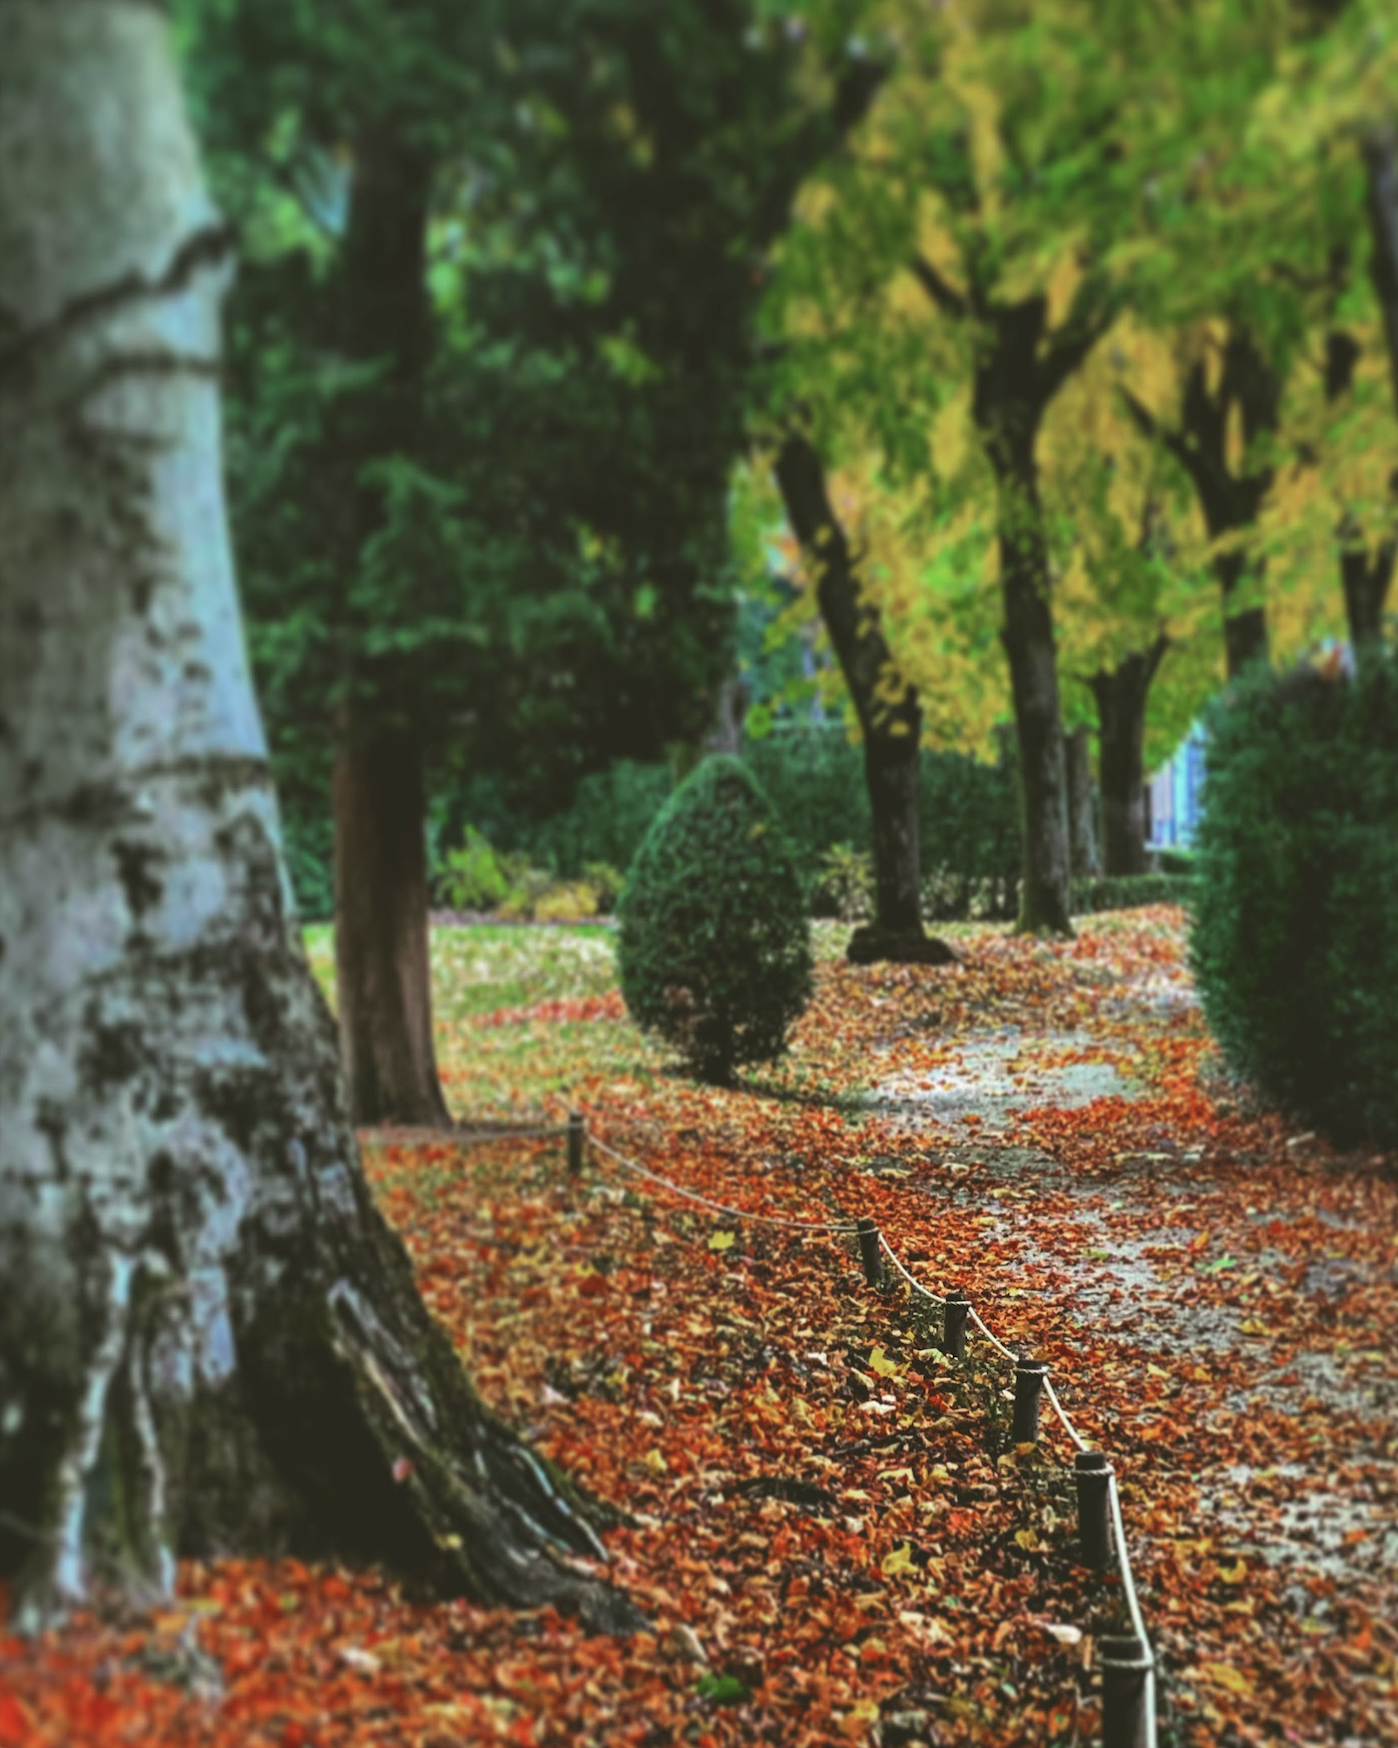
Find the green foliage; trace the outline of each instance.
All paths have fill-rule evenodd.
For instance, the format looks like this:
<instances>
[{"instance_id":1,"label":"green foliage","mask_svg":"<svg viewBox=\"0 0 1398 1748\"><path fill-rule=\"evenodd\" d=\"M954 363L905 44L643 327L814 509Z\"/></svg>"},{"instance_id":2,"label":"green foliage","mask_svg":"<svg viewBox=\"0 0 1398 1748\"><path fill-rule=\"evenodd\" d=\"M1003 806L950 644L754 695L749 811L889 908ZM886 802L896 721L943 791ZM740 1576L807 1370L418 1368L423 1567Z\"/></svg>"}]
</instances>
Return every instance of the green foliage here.
<instances>
[{"instance_id":1,"label":"green foliage","mask_svg":"<svg viewBox=\"0 0 1398 1748\"><path fill-rule=\"evenodd\" d=\"M1190 954L1205 1014L1232 1067L1276 1103L1344 1144L1366 1139L1389 1144L1398 1136L1398 658L1389 649L1364 656L1353 680L1303 667L1281 676L1264 670L1235 687L1211 713L1204 812L1197 840L1197 894Z\"/></svg>"},{"instance_id":2,"label":"green foliage","mask_svg":"<svg viewBox=\"0 0 1398 1748\"><path fill-rule=\"evenodd\" d=\"M334 902L332 822L323 800L318 807L298 803L293 793L282 790L283 848L300 918L307 922L327 920L333 916Z\"/></svg>"},{"instance_id":3,"label":"green foliage","mask_svg":"<svg viewBox=\"0 0 1398 1748\"><path fill-rule=\"evenodd\" d=\"M186 69L217 200L240 233L241 272L229 304L229 485L254 665L280 773L308 745L329 740L338 705L417 734L434 765L463 753L475 770L500 772L530 810L556 809L587 771L701 738L731 655L734 609L726 523L727 472L744 443L764 253L785 226L799 181L838 139L859 74L844 44L862 0L843 7L841 30L793 32L756 0L480 0L364 0L348 10L323 0L177 0ZM412 166L425 198L422 298L356 269L356 225L369 210L370 167L389 145L388 161Z\"/></svg>"},{"instance_id":4,"label":"green foliage","mask_svg":"<svg viewBox=\"0 0 1398 1748\"><path fill-rule=\"evenodd\" d=\"M627 876L621 902L618 965L622 993L635 1022L672 1042L698 1076L722 1084L739 1064L770 1060L783 1051L788 1028L805 1007L811 992L812 955L803 886L775 813L747 768L731 756L709 757L670 798L649 831Z\"/></svg>"},{"instance_id":5,"label":"green foliage","mask_svg":"<svg viewBox=\"0 0 1398 1748\"><path fill-rule=\"evenodd\" d=\"M1109 876L1074 881L1072 888L1072 911L1076 914L1121 910L1160 904L1189 905L1197 886L1192 874L1162 872L1155 874Z\"/></svg>"},{"instance_id":6,"label":"green foliage","mask_svg":"<svg viewBox=\"0 0 1398 1748\"><path fill-rule=\"evenodd\" d=\"M491 911L504 902L521 870L499 855L484 834L468 824L463 843L446 855L444 871L437 880L438 891L445 904L454 910Z\"/></svg>"},{"instance_id":7,"label":"green foliage","mask_svg":"<svg viewBox=\"0 0 1398 1748\"><path fill-rule=\"evenodd\" d=\"M874 891L874 875L871 855L845 842L832 844L818 859L815 878L811 888L811 915L819 917L834 917L849 923L862 923L872 914Z\"/></svg>"},{"instance_id":8,"label":"green foliage","mask_svg":"<svg viewBox=\"0 0 1398 1748\"><path fill-rule=\"evenodd\" d=\"M536 862L556 868L569 877L587 872L589 863L605 863L614 868L627 868L674 785L669 766L622 759L581 779L569 807L532 826L516 825L516 831Z\"/></svg>"},{"instance_id":9,"label":"green foliage","mask_svg":"<svg viewBox=\"0 0 1398 1748\"><path fill-rule=\"evenodd\" d=\"M613 910L623 884L616 868L604 862L588 862L580 879L559 880L551 870L534 866L524 851L499 852L482 832L468 824L462 844L447 853L433 886L441 902L454 911L495 912L502 921L555 921L587 918Z\"/></svg>"}]
</instances>

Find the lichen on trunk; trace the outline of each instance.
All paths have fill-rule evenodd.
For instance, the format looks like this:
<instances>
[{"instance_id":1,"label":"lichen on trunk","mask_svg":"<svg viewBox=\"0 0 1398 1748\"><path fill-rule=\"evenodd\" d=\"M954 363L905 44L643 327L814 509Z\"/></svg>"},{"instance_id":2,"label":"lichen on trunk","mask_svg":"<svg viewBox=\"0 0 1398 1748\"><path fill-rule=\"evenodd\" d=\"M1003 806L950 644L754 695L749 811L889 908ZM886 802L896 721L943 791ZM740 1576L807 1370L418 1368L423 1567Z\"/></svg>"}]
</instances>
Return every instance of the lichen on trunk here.
<instances>
[{"instance_id":1,"label":"lichen on trunk","mask_svg":"<svg viewBox=\"0 0 1398 1748\"><path fill-rule=\"evenodd\" d=\"M228 241L204 195L159 9L131 0L0 0L0 660L0 1472L0 1564L21 1621L34 1625L107 1588L137 1601L168 1592L176 1553L301 1551L379 1561L432 1587L515 1604L556 1603L608 1628L636 1621L628 1601L575 1559L602 1553L581 1502L481 1401L418 1295L405 1251L372 1204L348 1122L333 1024L306 963L292 913L274 793L243 651L220 480L218 312Z\"/></svg>"}]
</instances>

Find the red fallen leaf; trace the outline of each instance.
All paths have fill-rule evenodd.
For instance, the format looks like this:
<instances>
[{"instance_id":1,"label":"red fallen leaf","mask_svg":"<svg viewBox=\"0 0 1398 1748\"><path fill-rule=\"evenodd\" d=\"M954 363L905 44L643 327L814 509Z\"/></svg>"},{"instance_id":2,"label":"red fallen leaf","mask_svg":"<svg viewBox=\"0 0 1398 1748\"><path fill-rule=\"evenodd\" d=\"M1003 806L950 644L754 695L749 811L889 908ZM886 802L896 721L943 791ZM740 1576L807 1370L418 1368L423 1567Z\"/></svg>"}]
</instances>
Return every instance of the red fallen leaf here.
<instances>
[{"instance_id":1,"label":"red fallen leaf","mask_svg":"<svg viewBox=\"0 0 1398 1748\"><path fill-rule=\"evenodd\" d=\"M32 1739L33 1722L27 1708L11 1693L0 1689L0 1744L5 1748L21 1748Z\"/></svg>"},{"instance_id":2,"label":"red fallen leaf","mask_svg":"<svg viewBox=\"0 0 1398 1748\"><path fill-rule=\"evenodd\" d=\"M406 1481L413 1472L413 1463L408 1457L399 1456L393 1463L391 1473L395 1482L401 1483Z\"/></svg>"}]
</instances>

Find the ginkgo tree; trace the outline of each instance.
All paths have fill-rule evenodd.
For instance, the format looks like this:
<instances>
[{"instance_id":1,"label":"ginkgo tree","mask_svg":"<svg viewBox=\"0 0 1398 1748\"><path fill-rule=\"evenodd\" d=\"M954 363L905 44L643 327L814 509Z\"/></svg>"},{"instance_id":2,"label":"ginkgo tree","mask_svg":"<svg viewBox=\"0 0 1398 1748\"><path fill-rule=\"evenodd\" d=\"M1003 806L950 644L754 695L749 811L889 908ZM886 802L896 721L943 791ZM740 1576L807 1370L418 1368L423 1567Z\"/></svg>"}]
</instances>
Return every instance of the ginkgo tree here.
<instances>
[{"instance_id":1,"label":"ginkgo tree","mask_svg":"<svg viewBox=\"0 0 1398 1748\"><path fill-rule=\"evenodd\" d=\"M883 18L898 64L849 156L806 197L805 222L783 250L778 324L788 348L787 390L833 454L847 419L875 434L894 476L938 473L949 502L964 494L993 496L1001 640L1009 668L1021 778L1024 859L1020 925L1032 931L1068 931L1070 874L1062 722L1052 600L1053 564L1039 471L1038 441L1046 413L1119 314L1127 291L1112 256L1138 205L1142 172L1131 151L1140 92L1132 70L1149 46L1149 22L1125 7L890 6ZM955 459L938 469L937 437Z\"/></svg>"}]
</instances>

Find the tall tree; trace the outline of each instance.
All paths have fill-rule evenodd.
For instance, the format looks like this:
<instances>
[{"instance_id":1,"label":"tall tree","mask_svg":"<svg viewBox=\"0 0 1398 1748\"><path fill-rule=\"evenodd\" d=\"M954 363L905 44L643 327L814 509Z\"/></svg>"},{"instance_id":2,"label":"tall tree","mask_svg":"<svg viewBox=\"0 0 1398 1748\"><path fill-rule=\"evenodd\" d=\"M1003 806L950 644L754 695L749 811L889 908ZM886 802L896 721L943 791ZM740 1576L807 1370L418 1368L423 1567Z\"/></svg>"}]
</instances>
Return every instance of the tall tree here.
<instances>
[{"instance_id":1,"label":"tall tree","mask_svg":"<svg viewBox=\"0 0 1398 1748\"><path fill-rule=\"evenodd\" d=\"M729 664L733 617L725 531L727 473L740 446L764 253L784 224L793 188L867 102L873 74L838 47L814 56L745 0L687 0L662 12L633 0L464 8L439 0L367 7L365 30L334 29L323 0L252 0L209 27L199 61L211 70L210 126L230 188L244 196L249 232L274 239L239 304L239 430L233 485L247 555L257 652L267 652L274 730L316 711L335 733L337 981L354 1110L361 1120L437 1121L445 1115L431 1054L422 840L431 764L442 757L500 774L530 801L557 799L591 765L701 742ZM332 513L291 520L274 504L293 488ZM329 236L308 236L287 186L328 219ZM263 77L275 49L282 75ZM267 164L269 131L282 157Z\"/></svg>"},{"instance_id":2,"label":"tall tree","mask_svg":"<svg viewBox=\"0 0 1398 1748\"><path fill-rule=\"evenodd\" d=\"M916 688L900 678L875 606L865 598L847 534L833 510L820 457L807 436L789 432L777 456L775 471L789 523L815 581L821 616L838 659L859 722L871 813L875 912L872 925L858 930L848 949L852 959L892 958L903 961L941 962L950 956L943 944L926 939L922 926L919 857L918 787L922 716Z\"/></svg>"},{"instance_id":3,"label":"tall tree","mask_svg":"<svg viewBox=\"0 0 1398 1748\"><path fill-rule=\"evenodd\" d=\"M372 1204L348 1124L332 1026L307 965L290 905L274 794L240 631L220 479L218 307L229 260L229 235L204 193L170 58L164 12L142 0L0 0L0 777L0 1398L0 1569L21 1620L40 1621L109 1584L135 1600L171 1589L175 1553L288 1552L376 1561L440 1589L515 1604L557 1603L613 1628L636 1618L621 1595L568 1565L568 1552L600 1554L600 1543L570 1491L484 1406L418 1295L404 1248Z\"/></svg>"}]
</instances>

